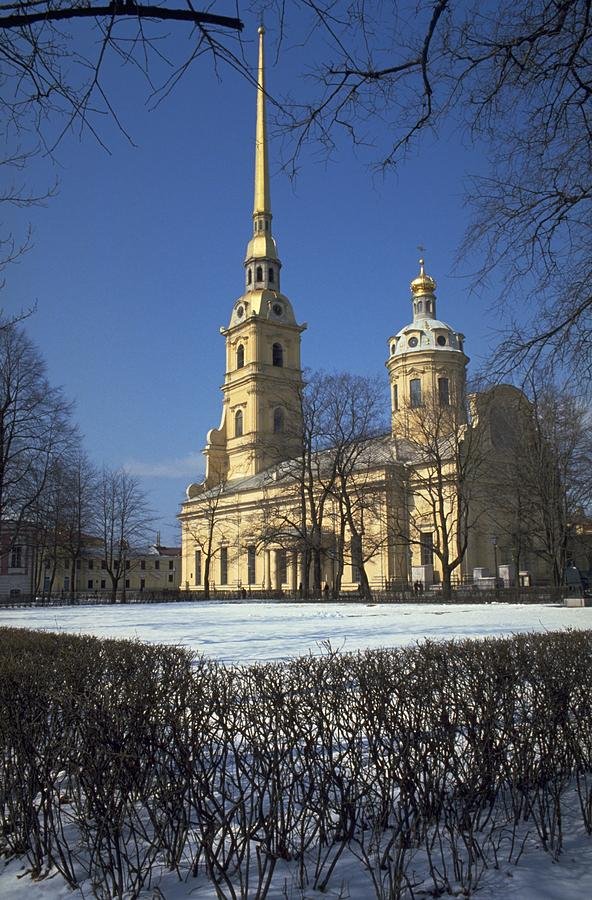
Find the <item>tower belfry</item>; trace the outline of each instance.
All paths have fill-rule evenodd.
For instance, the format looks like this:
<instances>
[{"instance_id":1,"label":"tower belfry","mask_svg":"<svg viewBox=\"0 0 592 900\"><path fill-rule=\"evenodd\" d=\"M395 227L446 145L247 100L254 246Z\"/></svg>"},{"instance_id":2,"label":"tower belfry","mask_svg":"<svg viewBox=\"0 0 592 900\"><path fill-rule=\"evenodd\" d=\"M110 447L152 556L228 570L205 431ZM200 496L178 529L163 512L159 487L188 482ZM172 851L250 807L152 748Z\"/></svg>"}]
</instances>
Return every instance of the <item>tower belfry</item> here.
<instances>
[{"instance_id":1,"label":"tower belfry","mask_svg":"<svg viewBox=\"0 0 592 900\"><path fill-rule=\"evenodd\" d=\"M273 236L268 157L264 54L264 29L259 27L259 47L252 235L248 243L244 261L245 290L232 307L229 324L219 329L226 340L226 370L223 387L223 406L220 426L208 432L206 449L206 488L222 481L232 481L256 475L273 465L297 454L302 430L301 398L302 378L300 359L300 336L307 326L297 324L290 301L280 290L280 261ZM189 486L188 496L195 486Z\"/></svg>"},{"instance_id":2,"label":"tower belfry","mask_svg":"<svg viewBox=\"0 0 592 900\"><path fill-rule=\"evenodd\" d=\"M436 282L425 270L424 257L419 259L419 273L410 283L413 317L412 321L389 339L389 356L386 362L391 385L391 416L393 437L408 437L414 422L424 409L424 423L427 411L449 407L457 411L458 415L449 417L452 424L458 421L464 407L466 368L469 361L463 350L464 336L436 317Z\"/></svg>"}]
</instances>

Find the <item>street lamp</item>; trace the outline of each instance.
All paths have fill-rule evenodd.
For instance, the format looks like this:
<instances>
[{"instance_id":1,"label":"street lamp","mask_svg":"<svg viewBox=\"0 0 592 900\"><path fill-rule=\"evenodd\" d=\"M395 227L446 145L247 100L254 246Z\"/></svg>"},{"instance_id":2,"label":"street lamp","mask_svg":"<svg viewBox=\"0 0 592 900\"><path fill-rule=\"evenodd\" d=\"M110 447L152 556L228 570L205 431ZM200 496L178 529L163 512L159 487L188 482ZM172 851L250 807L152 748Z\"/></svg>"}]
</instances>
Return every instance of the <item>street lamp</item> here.
<instances>
[{"instance_id":1,"label":"street lamp","mask_svg":"<svg viewBox=\"0 0 592 900\"><path fill-rule=\"evenodd\" d=\"M497 535L492 535L491 541L493 546L494 558L494 573L495 581L494 580L496 596L498 592L498 566L497 543Z\"/></svg>"}]
</instances>

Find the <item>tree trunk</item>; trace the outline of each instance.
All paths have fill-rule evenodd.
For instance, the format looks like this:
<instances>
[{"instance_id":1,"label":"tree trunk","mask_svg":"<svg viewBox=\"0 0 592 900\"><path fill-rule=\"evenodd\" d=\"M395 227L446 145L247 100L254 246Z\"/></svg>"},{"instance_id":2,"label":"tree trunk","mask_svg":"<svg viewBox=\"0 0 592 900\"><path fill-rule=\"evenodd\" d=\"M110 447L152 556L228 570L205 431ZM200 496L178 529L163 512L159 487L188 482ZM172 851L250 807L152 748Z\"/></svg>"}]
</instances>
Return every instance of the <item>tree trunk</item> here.
<instances>
[{"instance_id":1,"label":"tree trunk","mask_svg":"<svg viewBox=\"0 0 592 900\"><path fill-rule=\"evenodd\" d=\"M315 595L321 596L322 588L322 555L320 546L315 544L313 551L313 588Z\"/></svg>"},{"instance_id":2,"label":"tree trunk","mask_svg":"<svg viewBox=\"0 0 592 900\"><path fill-rule=\"evenodd\" d=\"M442 598L444 602L450 602L452 598L451 571L447 565L443 564L442 569Z\"/></svg>"},{"instance_id":3,"label":"tree trunk","mask_svg":"<svg viewBox=\"0 0 592 900\"><path fill-rule=\"evenodd\" d=\"M372 600L372 593L366 571L363 559L359 567L360 580L361 592L363 597L368 600Z\"/></svg>"},{"instance_id":4,"label":"tree trunk","mask_svg":"<svg viewBox=\"0 0 592 900\"><path fill-rule=\"evenodd\" d=\"M70 596L72 600L76 599L76 573L77 557L72 557L72 563L70 569L71 586Z\"/></svg>"}]
</instances>

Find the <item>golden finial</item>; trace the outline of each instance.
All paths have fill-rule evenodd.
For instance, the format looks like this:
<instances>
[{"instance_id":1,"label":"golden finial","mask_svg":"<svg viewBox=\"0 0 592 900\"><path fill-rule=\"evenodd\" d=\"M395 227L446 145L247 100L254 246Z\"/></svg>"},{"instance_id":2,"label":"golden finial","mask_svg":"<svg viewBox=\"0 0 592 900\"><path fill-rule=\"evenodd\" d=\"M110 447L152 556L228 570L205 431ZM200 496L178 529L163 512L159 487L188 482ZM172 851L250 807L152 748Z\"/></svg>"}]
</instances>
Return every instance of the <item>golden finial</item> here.
<instances>
[{"instance_id":1,"label":"golden finial","mask_svg":"<svg viewBox=\"0 0 592 900\"><path fill-rule=\"evenodd\" d=\"M436 288L436 283L434 279L425 273L425 262L422 255L419 259L419 264L420 268L419 275L409 284L414 295L433 294ZM421 246L417 248L422 252L425 248Z\"/></svg>"}]
</instances>

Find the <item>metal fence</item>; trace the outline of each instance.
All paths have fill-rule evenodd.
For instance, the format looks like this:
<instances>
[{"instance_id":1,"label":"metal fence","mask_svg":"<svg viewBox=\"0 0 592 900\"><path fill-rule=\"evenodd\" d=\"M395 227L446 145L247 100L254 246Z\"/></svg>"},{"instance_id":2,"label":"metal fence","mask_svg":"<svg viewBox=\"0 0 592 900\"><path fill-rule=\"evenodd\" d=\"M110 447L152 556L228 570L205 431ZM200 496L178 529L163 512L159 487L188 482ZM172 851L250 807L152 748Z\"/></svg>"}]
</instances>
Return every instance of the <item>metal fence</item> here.
<instances>
[{"instance_id":1,"label":"metal fence","mask_svg":"<svg viewBox=\"0 0 592 900\"><path fill-rule=\"evenodd\" d=\"M357 591L345 592L333 597L326 593L304 597L300 591L285 591L235 588L230 590L212 590L207 598L203 591L168 590L154 591L128 591L114 601L104 593L80 593L76 598L62 593L49 596L21 595L16 596L0 595L0 608L83 606L118 604L142 604L217 601L266 600L282 602L303 602L307 603L336 602L391 604L413 603L419 605L441 604L445 601L440 590L428 590L417 594L411 589L373 589L371 598L366 598ZM582 588L576 585L554 586L513 587L484 590L472 584L463 584L453 589L452 596L448 602L452 604L481 603L562 603L567 596L582 596Z\"/></svg>"}]
</instances>

